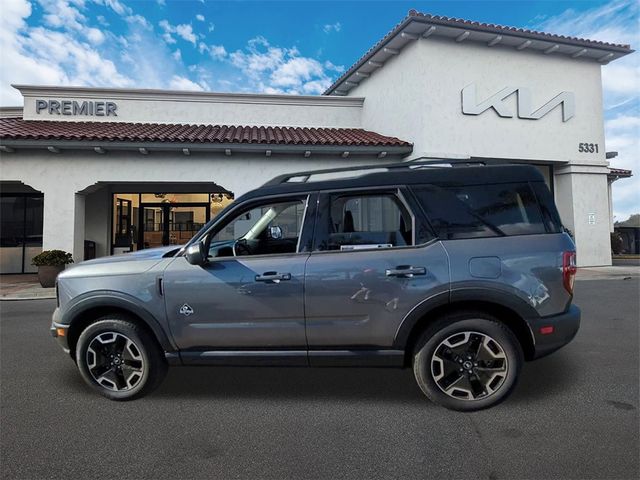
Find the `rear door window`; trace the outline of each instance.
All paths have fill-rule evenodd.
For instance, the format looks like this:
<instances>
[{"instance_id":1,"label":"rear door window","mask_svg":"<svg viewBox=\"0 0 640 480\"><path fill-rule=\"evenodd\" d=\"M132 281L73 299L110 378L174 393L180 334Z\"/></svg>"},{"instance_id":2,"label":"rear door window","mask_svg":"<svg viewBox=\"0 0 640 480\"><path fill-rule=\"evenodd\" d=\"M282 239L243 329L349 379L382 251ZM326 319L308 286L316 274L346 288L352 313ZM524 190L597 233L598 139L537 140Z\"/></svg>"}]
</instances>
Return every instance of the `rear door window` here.
<instances>
[{"instance_id":1,"label":"rear door window","mask_svg":"<svg viewBox=\"0 0 640 480\"><path fill-rule=\"evenodd\" d=\"M441 239L453 239L538 234L547 232L534 194L528 183L501 184L464 186L445 186L429 185L413 187L413 190L424 209L433 227Z\"/></svg>"},{"instance_id":2,"label":"rear door window","mask_svg":"<svg viewBox=\"0 0 640 480\"><path fill-rule=\"evenodd\" d=\"M413 245L413 218L406 207L395 193L345 193L327 194L323 196L322 200L324 208L321 207L318 222L319 226L316 237L315 250L339 250L337 251L368 249L387 248Z\"/></svg>"}]
</instances>

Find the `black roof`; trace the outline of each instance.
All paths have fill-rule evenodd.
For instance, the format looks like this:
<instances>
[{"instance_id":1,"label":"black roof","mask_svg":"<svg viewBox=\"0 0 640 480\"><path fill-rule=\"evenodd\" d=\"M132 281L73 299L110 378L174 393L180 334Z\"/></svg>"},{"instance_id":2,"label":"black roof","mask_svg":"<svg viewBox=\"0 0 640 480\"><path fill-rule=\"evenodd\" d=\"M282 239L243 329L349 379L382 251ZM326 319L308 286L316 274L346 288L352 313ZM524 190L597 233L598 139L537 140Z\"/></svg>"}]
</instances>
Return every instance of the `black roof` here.
<instances>
[{"instance_id":1,"label":"black roof","mask_svg":"<svg viewBox=\"0 0 640 480\"><path fill-rule=\"evenodd\" d=\"M435 184L443 186L474 185L520 182L543 182L544 178L538 169L530 165L481 165L459 166L422 166L418 168L396 165L353 167L349 169L321 170L315 172L325 173L345 171L353 171L353 177L316 181L308 180L313 176L313 172L306 172L294 173L275 178L263 186L242 196L237 200L245 200L261 196L311 192L325 190L335 190L364 187L396 186L418 184ZM286 181L286 179L298 177L308 177L305 181ZM375 171L368 173L362 168L377 169L387 169L387 171Z\"/></svg>"}]
</instances>

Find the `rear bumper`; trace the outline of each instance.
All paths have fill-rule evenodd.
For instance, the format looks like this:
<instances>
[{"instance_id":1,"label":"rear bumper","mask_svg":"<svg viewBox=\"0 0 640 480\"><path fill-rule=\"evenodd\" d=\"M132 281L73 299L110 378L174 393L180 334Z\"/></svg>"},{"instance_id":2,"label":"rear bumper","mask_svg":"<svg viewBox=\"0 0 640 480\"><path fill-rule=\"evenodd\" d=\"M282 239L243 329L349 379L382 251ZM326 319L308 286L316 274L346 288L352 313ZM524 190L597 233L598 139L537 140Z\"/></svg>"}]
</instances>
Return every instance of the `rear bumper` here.
<instances>
[{"instance_id":1,"label":"rear bumper","mask_svg":"<svg viewBox=\"0 0 640 480\"><path fill-rule=\"evenodd\" d=\"M555 351L569 343L575 336L579 330L581 315L580 309L576 305L571 305L569 309L564 313L559 315L537 319L529 323L534 336L535 344L534 360L535 359L545 356ZM553 327L553 333L547 334L540 333L541 327Z\"/></svg>"}]
</instances>

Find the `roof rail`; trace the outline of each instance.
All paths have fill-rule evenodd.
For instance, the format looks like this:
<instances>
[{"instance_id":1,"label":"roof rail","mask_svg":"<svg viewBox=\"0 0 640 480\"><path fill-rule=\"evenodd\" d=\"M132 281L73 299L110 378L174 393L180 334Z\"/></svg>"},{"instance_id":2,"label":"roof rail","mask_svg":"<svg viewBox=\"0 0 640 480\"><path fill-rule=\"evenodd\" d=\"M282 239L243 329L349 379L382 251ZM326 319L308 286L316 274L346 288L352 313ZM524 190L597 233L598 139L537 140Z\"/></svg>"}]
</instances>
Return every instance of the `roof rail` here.
<instances>
[{"instance_id":1,"label":"roof rail","mask_svg":"<svg viewBox=\"0 0 640 480\"><path fill-rule=\"evenodd\" d=\"M383 164L376 164L355 166L316 170L303 171L285 174L275 177L263 185L264 187L277 185L289 182L296 177L300 179L290 183L307 183L312 176L334 173L351 172L384 169L392 170L399 169L408 169L424 167L431 168L447 165L451 167L465 167L475 165L486 165L486 161L465 159L437 159L433 158L425 159L421 158L415 160Z\"/></svg>"}]
</instances>

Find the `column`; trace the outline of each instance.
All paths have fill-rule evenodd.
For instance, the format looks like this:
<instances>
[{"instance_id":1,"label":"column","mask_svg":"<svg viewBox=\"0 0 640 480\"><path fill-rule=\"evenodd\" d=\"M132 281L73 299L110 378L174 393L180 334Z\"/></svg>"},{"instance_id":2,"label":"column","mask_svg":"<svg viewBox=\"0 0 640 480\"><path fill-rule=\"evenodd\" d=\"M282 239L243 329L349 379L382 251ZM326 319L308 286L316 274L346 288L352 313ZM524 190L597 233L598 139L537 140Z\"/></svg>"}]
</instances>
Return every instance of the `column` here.
<instances>
[{"instance_id":1,"label":"column","mask_svg":"<svg viewBox=\"0 0 640 480\"><path fill-rule=\"evenodd\" d=\"M578 266L598 266L611 265L610 226L609 192L607 178L608 168L603 166L569 165L557 169L555 177L556 193L556 202L565 226L573 232L577 250L577 258Z\"/></svg>"}]
</instances>

